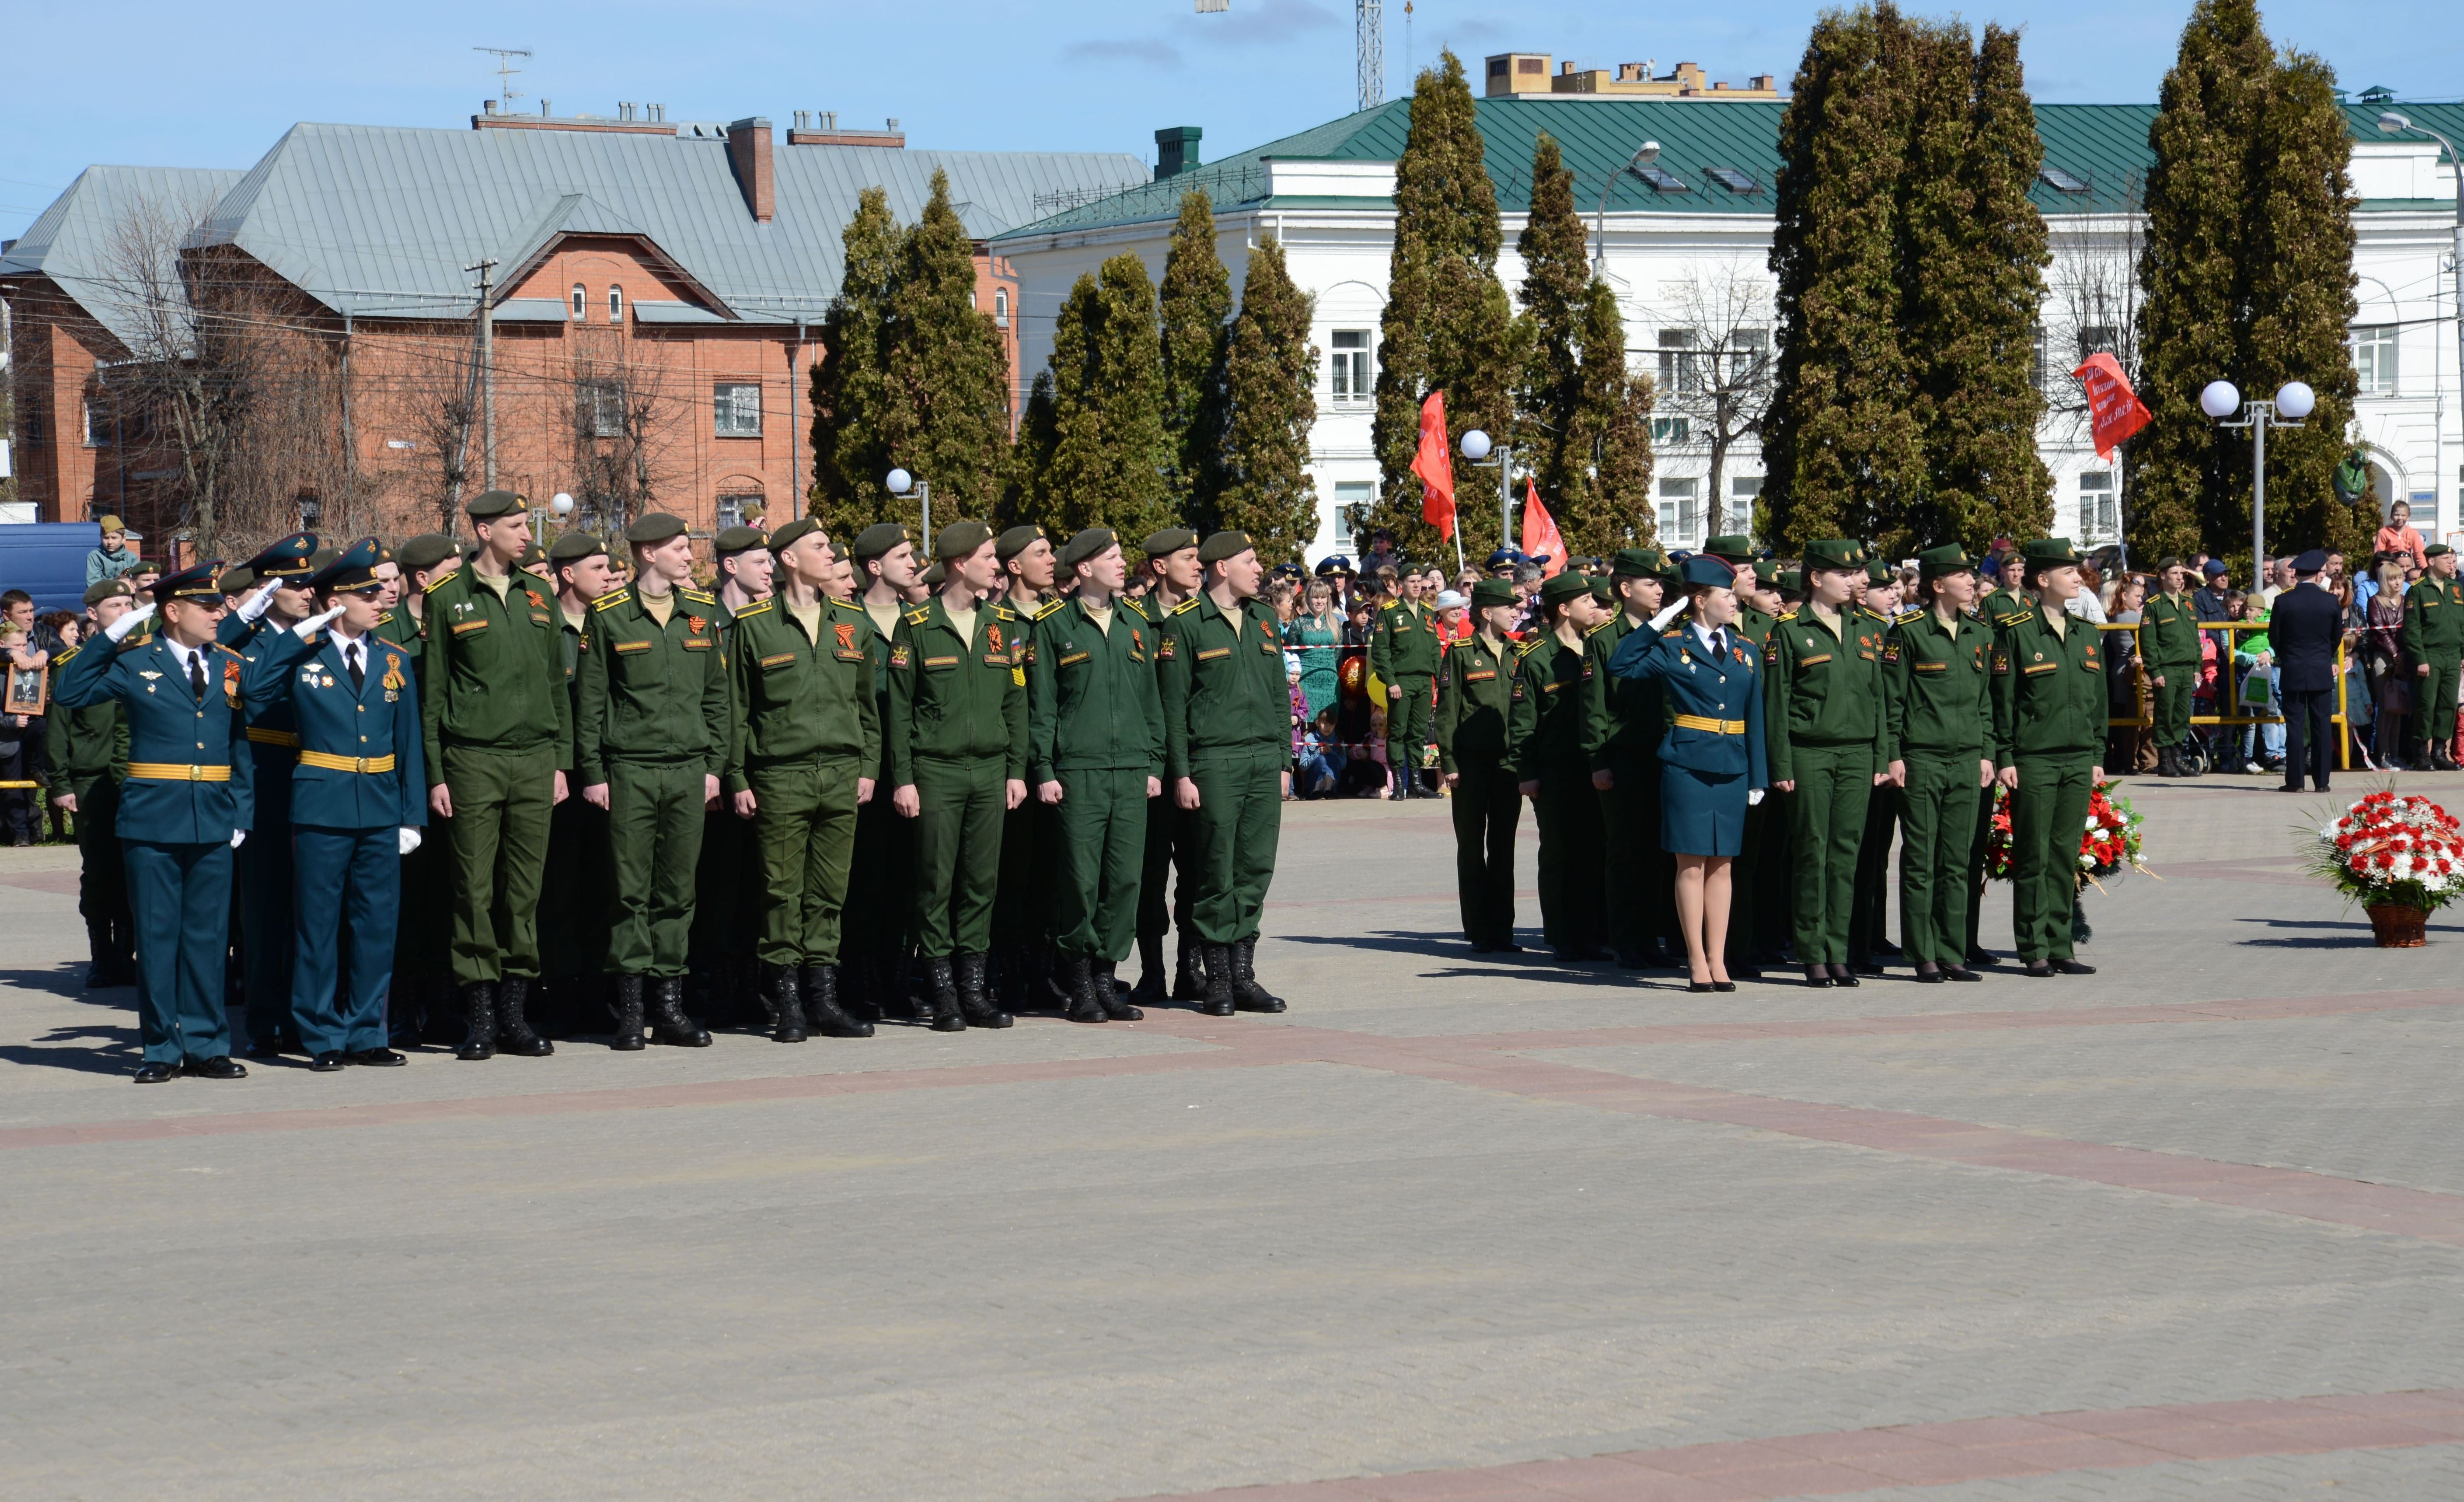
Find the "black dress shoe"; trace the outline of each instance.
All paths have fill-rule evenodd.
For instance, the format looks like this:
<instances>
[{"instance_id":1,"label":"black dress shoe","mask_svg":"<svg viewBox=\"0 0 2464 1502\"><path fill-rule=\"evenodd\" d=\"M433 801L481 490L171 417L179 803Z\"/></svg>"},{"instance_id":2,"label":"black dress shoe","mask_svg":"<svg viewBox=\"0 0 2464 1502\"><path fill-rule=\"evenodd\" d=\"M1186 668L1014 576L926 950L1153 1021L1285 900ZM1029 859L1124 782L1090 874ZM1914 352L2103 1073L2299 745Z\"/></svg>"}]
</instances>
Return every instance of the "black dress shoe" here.
<instances>
[{"instance_id":1,"label":"black dress shoe","mask_svg":"<svg viewBox=\"0 0 2464 1502\"><path fill-rule=\"evenodd\" d=\"M140 1066L133 1076L133 1082L141 1084L154 1084L166 1082L173 1078L178 1071L178 1067L171 1064L154 1061L146 1061Z\"/></svg>"},{"instance_id":2,"label":"black dress shoe","mask_svg":"<svg viewBox=\"0 0 2464 1502\"><path fill-rule=\"evenodd\" d=\"M1900 946L1885 939L1876 939L1873 948L1876 955L1891 959L1903 958L1903 952Z\"/></svg>"},{"instance_id":3,"label":"black dress shoe","mask_svg":"<svg viewBox=\"0 0 2464 1502\"><path fill-rule=\"evenodd\" d=\"M2053 978L2057 973L2047 960L2029 961L2023 973L2032 978Z\"/></svg>"},{"instance_id":4,"label":"black dress shoe","mask_svg":"<svg viewBox=\"0 0 2464 1502\"><path fill-rule=\"evenodd\" d=\"M385 1068L405 1066L407 1062L404 1055L386 1048L375 1048L370 1049L346 1051L341 1055L343 1064L359 1067L378 1067Z\"/></svg>"},{"instance_id":5,"label":"black dress shoe","mask_svg":"<svg viewBox=\"0 0 2464 1502\"><path fill-rule=\"evenodd\" d=\"M1705 994L1714 992L1717 988L1715 983L1709 982L1695 982L1689 981L1687 987L1688 993Z\"/></svg>"},{"instance_id":6,"label":"black dress shoe","mask_svg":"<svg viewBox=\"0 0 2464 1502\"><path fill-rule=\"evenodd\" d=\"M338 1072L343 1070L345 1061L341 1050L329 1050L317 1053L313 1056L309 1068L316 1072Z\"/></svg>"},{"instance_id":7,"label":"black dress shoe","mask_svg":"<svg viewBox=\"0 0 2464 1502\"><path fill-rule=\"evenodd\" d=\"M1861 983L1855 973L1846 965L1835 962L1829 964L1828 969L1835 984L1841 987L1856 987Z\"/></svg>"},{"instance_id":8,"label":"black dress shoe","mask_svg":"<svg viewBox=\"0 0 2464 1502\"><path fill-rule=\"evenodd\" d=\"M2280 793L2297 794L2304 793L2305 788L2299 784L2290 785L2281 785L2275 789Z\"/></svg>"},{"instance_id":9,"label":"black dress shoe","mask_svg":"<svg viewBox=\"0 0 2464 1502\"><path fill-rule=\"evenodd\" d=\"M1495 952L1496 946L1485 940L1474 939L1468 942L1469 951L1475 954L1486 954Z\"/></svg>"},{"instance_id":10,"label":"black dress shoe","mask_svg":"<svg viewBox=\"0 0 2464 1502\"><path fill-rule=\"evenodd\" d=\"M1718 981L1711 983L1715 992L1731 993L1737 989L1734 981Z\"/></svg>"},{"instance_id":11,"label":"black dress shoe","mask_svg":"<svg viewBox=\"0 0 2464 1502\"><path fill-rule=\"evenodd\" d=\"M2052 968L2057 972L2065 975L2091 975L2097 973L2095 967L2067 957L2051 960Z\"/></svg>"},{"instance_id":12,"label":"black dress shoe","mask_svg":"<svg viewBox=\"0 0 2464 1502\"><path fill-rule=\"evenodd\" d=\"M1943 971L1949 981L1970 983L1981 982L1982 977L1974 971L1959 965L1945 965Z\"/></svg>"},{"instance_id":13,"label":"black dress shoe","mask_svg":"<svg viewBox=\"0 0 2464 1502\"><path fill-rule=\"evenodd\" d=\"M1928 961L1919 963L1916 974L1917 981L1922 983L1932 984L1944 983L1947 978L1941 968Z\"/></svg>"},{"instance_id":14,"label":"black dress shoe","mask_svg":"<svg viewBox=\"0 0 2464 1502\"><path fill-rule=\"evenodd\" d=\"M1809 964L1804 967L1804 983L1808 987L1825 988L1832 987L1835 983L1826 965Z\"/></svg>"},{"instance_id":15,"label":"black dress shoe","mask_svg":"<svg viewBox=\"0 0 2464 1502\"><path fill-rule=\"evenodd\" d=\"M1980 948L1969 948L1965 957L1965 963L1969 966L1979 966L1989 968L1998 965L1998 957L1992 953Z\"/></svg>"},{"instance_id":16,"label":"black dress shoe","mask_svg":"<svg viewBox=\"0 0 2464 1502\"><path fill-rule=\"evenodd\" d=\"M245 1067L226 1055L199 1061L189 1061L184 1067L186 1073L196 1077L224 1080L245 1078L248 1072Z\"/></svg>"}]
</instances>

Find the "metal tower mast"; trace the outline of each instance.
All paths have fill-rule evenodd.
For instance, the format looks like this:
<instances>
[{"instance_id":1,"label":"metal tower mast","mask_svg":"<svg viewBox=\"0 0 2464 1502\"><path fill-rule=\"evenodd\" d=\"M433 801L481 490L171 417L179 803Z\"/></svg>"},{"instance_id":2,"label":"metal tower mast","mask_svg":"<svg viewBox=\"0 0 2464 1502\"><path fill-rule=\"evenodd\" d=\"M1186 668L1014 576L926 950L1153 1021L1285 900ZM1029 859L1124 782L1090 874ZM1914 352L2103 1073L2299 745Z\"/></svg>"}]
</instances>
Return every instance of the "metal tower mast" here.
<instances>
[{"instance_id":1,"label":"metal tower mast","mask_svg":"<svg viewBox=\"0 0 2464 1502\"><path fill-rule=\"evenodd\" d=\"M1385 98L1382 40L1382 0L1355 0L1358 110L1365 111L1381 104Z\"/></svg>"}]
</instances>

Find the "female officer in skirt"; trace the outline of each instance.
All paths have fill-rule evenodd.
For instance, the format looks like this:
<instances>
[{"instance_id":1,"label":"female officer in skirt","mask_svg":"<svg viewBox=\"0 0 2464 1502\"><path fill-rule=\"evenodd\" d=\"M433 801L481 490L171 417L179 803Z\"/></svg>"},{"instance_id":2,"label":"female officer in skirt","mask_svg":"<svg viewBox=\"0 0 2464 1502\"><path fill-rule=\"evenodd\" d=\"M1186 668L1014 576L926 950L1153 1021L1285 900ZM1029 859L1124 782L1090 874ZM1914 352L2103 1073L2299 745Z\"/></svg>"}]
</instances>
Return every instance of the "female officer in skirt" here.
<instances>
[{"instance_id":1,"label":"female officer in skirt","mask_svg":"<svg viewBox=\"0 0 2464 1502\"><path fill-rule=\"evenodd\" d=\"M1760 800L1767 783L1763 695L1758 653L1734 630L1739 608L1732 567L1709 557L1687 559L1683 571L1685 600L1663 610L1646 630L1629 633L1610 660L1608 671L1618 678L1657 678L1668 695L1669 729L1661 743L1661 842L1676 859L1676 904L1687 952L1691 992L1734 990L1724 961L1731 896L1731 863L1743 846L1747 807Z\"/></svg>"}]
</instances>

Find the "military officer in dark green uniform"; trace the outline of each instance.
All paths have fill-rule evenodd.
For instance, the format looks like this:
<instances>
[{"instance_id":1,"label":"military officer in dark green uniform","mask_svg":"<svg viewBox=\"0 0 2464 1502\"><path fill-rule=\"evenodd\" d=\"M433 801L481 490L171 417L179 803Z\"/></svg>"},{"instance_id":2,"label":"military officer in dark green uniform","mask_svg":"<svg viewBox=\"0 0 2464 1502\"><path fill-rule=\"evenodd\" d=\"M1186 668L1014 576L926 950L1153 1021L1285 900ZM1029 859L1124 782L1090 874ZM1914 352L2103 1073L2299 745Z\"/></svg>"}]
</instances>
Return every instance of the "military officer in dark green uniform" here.
<instances>
[{"instance_id":1,"label":"military officer in dark green uniform","mask_svg":"<svg viewBox=\"0 0 2464 1502\"><path fill-rule=\"evenodd\" d=\"M1518 779L1507 758L1507 726L1517 652L1507 634L1522 610L1509 580L1492 579L1476 582L1471 598L1476 632L1451 644L1442 662L1435 724L1441 777L1451 795L1459 896L1464 936L1475 953L1519 952L1514 934L1514 867L1521 801Z\"/></svg>"},{"instance_id":2,"label":"military officer in dark green uniform","mask_svg":"<svg viewBox=\"0 0 2464 1502\"><path fill-rule=\"evenodd\" d=\"M501 1052L544 1057L554 1048L533 1030L526 1010L530 986L539 974L538 914L552 808L565 799L572 740L570 705L554 607L543 583L514 566L531 545L529 518L518 496L500 490L482 493L467 506L480 547L467 565L428 587L429 635L421 677L430 812L450 820L454 874L453 975L463 987L469 1031L457 1056L482 1061Z\"/></svg>"},{"instance_id":3,"label":"military officer in dark green uniform","mask_svg":"<svg viewBox=\"0 0 2464 1502\"><path fill-rule=\"evenodd\" d=\"M1992 953L1982 945L1980 936L1981 911L1987 885L1986 870L1997 795L1990 788L1980 795L1967 870L1969 895L1966 938L1967 962L1971 966L1991 967L1998 961ZM2028 589L2022 556L2014 551L2002 559L1997 585L1977 604L1976 618L1995 638L2028 618L2037 607Z\"/></svg>"},{"instance_id":4,"label":"military officer in dark green uniform","mask_svg":"<svg viewBox=\"0 0 2464 1502\"><path fill-rule=\"evenodd\" d=\"M235 861L244 936L249 1056L263 1059L301 1049L291 1017L290 996L293 962L293 844L289 832L289 781L299 745L287 701L252 717L248 729L254 763L255 840ZM255 590L223 617L216 639L248 659L257 656L259 636L290 629L310 614L312 599L306 587L319 540L303 531L272 543L247 563L256 583Z\"/></svg>"},{"instance_id":5,"label":"military officer in dark green uniform","mask_svg":"<svg viewBox=\"0 0 2464 1502\"><path fill-rule=\"evenodd\" d=\"M2464 664L2464 585L2457 583L2458 557L2444 543L2431 543L2425 550L2429 571L2407 591L2401 643L2412 673L2417 734L2423 749L2415 761L2414 770L2455 770L2458 766L2451 753L2457 715L2459 664Z\"/></svg>"},{"instance_id":6,"label":"military officer in dark green uniform","mask_svg":"<svg viewBox=\"0 0 2464 1502\"><path fill-rule=\"evenodd\" d=\"M1059 952L1070 1020L1087 1023L1143 1018L1115 989L1113 969L1130 952L1134 934L1148 801L1159 786L1163 768L1163 730L1154 657L1157 640L1154 628L1117 603L1127 567L1117 538L1110 528L1089 527L1070 539L1062 559L1078 578L1077 593L1040 615L1028 642L1029 782L1039 804L1055 813L1059 881L1052 883Z\"/></svg>"},{"instance_id":7,"label":"military officer in dark green uniform","mask_svg":"<svg viewBox=\"0 0 2464 1502\"><path fill-rule=\"evenodd\" d=\"M1211 535L1199 549L1204 586L1165 617L1158 673L1164 728L1166 775L1177 806L1189 815L1194 845L1192 927L1205 953L1205 1014L1228 1016L1233 1009L1281 1013L1287 1005L1257 983L1254 957L1265 897L1272 878L1280 831L1281 776L1290 760L1290 711L1280 633L1272 609L1258 598L1265 572L1247 535L1227 530Z\"/></svg>"},{"instance_id":8,"label":"military officer in dark green uniform","mask_svg":"<svg viewBox=\"0 0 2464 1502\"><path fill-rule=\"evenodd\" d=\"M1897 781L1876 784L1868 803L1865 825L1857 856L1849 923L1848 962L1856 974L1878 976L1883 972L1880 961L1901 957L1902 949L1887 939L1888 856L1901 817L1901 784ZM1897 675L1887 671L1896 658L1893 650L1900 625L1920 612L1902 608L1899 574L1880 560L1869 560L1859 606L1860 620L1874 624L1884 643L1884 688L1886 695L1896 686ZM1886 699L1884 715L1892 713Z\"/></svg>"},{"instance_id":9,"label":"military officer in dark green uniform","mask_svg":"<svg viewBox=\"0 0 2464 1502\"><path fill-rule=\"evenodd\" d=\"M1388 767L1395 796L1406 798L1424 795L1419 782L1421 749L1428 739L1432 688L1439 666L1440 650L1434 611L1423 603L1424 579L1417 572L1407 572L1400 581L1401 598L1376 612L1369 634L1368 672L1386 687Z\"/></svg>"},{"instance_id":10,"label":"military officer in dark green uniform","mask_svg":"<svg viewBox=\"0 0 2464 1502\"><path fill-rule=\"evenodd\" d=\"M940 594L903 616L891 646L890 713L885 727L896 810L916 823L916 931L930 980L935 1030L1009 1027L1012 1016L992 1004L984 985L1004 815L1026 798L1026 705L1018 671L1024 666L1023 625L1007 606L982 603L999 580L994 536L985 523L962 520L944 528L935 541L946 577Z\"/></svg>"},{"instance_id":11,"label":"military officer in dark green uniform","mask_svg":"<svg viewBox=\"0 0 2464 1502\"><path fill-rule=\"evenodd\" d=\"M1585 744L1586 698L1595 670L1587 654L1585 633L1600 623L1601 610L1585 577L1570 569L1546 581L1540 594L1546 629L1523 646L1510 698L1507 740L1522 794L1532 799L1539 834L1539 892L1545 938L1560 962L1573 963L1610 958L1599 942L1600 908L1595 895L1603 869L1601 810Z\"/></svg>"},{"instance_id":12,"label":"military officer in dark green uniform","mask_svg":"<svg viewBox=\"0 0 2464 1502\"><path fill-rule=\"evenodd\" d=\"M606 965L610 915L617 899L606 809L572 796L552 809L538 923L541 976L528 1012L535 1027L549 1038L563 1038L597 1029L606 1011ZM548 551L567 700L578 726L585 633L592 605L621 585L605 542L595 534L574 530L557 538Z\"/></svg>"},{"instance_id":13,"label":"military officer in dark green uniform","mask_svg":"<svg viewBox=\"0 0 2464 1502\"><path fill-rule=\"evenodd\" d=\"M774 1042L804 1042L807 1013L827 1036L871 1037L872 1024L848 1016L836 1001L842 928L858 809L874 796L882 735L873 681L875 650L860 607L827 599L824 590L838 572L838 561L819 524L807 516L781 526L769 541L780 568L772 595L737 612L727 652L731 685L732 727L722 792L737 816L750 820L762 855L762 994Z\"/></svg>"},{"instance_id":14,"label":"military officer in dark green uniform","mask_svg":"<svg viewBox=\"0 0 2464 1502\"><path fill-rule=\"evenodd\" d=\"M421 845L403 860L395 955L388 1007L392 1045L398 1049L456 1041L463 1030L462 1010L453 998L450 959L451 925L450 825L431 808ZM461 563L460 553L451 537L430 532L411 538L395 554L402 577L400 600L379 618L378 631L401 645L415 694L422 682L427 622L425 590Z\"/></svg>"},{"instance_id":15,"label":"military officer in dark green uniform","mask_svg":"<svg viewBox=\"0 0 2464 1502\"><path fill-rule=\"evenodd\" d=\"M1925 983L1980 979L1964 962L1969 886L1966 870L1977 802L1991 789L1992 774L1991 630L1971 613L1977 587L1975 562L1957 543L1925 550L1918 556L1924 600L1917 610L1903 614L1886 656L1891 677L1890 710L1906 779L1902 793L1901 904L1905 953Z\"/></svg>"},{"instance_id":16,"label":"military officer in dark green uniform","mask_svg":"<svg viewBox=\"0 0 2464 1502\"><path fill-rule=\"evenodd\" d=\"M1655 680L1615 677L1606 667L1628 632L1644 629L1662 607L1670 567L1657 549L1628 548L1615 554L1608 582L1617 595L1614 612L1585 636L1593 673L1587 683L1585 743L1605 823L1605 880L1608 940L1624 969L1675 964L1666 940L1676 930L1674 857L1661 844L1661 768L1657 751L1664 733L1664 693Z\"/></svg>"},{"instance_id":17,"label":"military officer in dark green uniform","mask_svg":"<svg viewBox=\"0 0 2464 1502\"><path fill-rule=\"evenodd\" d=\"M1812 541L1805 546L1806 604L1779 617L1765 647L1768 741L1772 785L1788 793L1793 861L1794 948L1808 985L1857 985L1858 979L1845 961L1858 850L1873 787L1892 776L1893 754L1882 676L1883 630L1850 603L1866 566L1865 549L1852 539Z\"/></svg>"},{"instance_id":18,"label":"military officer in dark green uniform","mask_svg":"<svg viewBox=\"0 0 2464 1502\"><path fill-rule=\"evenodd\" d=\"M135 983L134 929L115 816L127 760L126 740L116 699L105 698L79 709L54 708L45 718L46 755L53 773L53 803L74 816L80 859L79 906L89 939L90 964L83 984L88 989ZM90 585L85 591L86 637L91 639L136 607L134 589L123 577ZM51 697L56 700L61 674L81 648L73 648L53 659Z\"/></svg>"},{"instance_id":19,"label":"military officer in dark green uniform","mask_svg":"<svg viewBox=\"0 0 2464 1502\"><path fill-rule=\"evenodd\" d=\"M1170 783L1149 806L1136 928L1142 973L1130 1000L1144 1005L1161 1005L1165 1000L1200 1001L1208 995L1199 944L1193 938L1195 834L1193 818L1178 804ZM1149 590L1127 604L1159 633L1163 623L1202 586L1203 575L1198 536L1186 528L1169 527L1152 533L1139 543ZM1168 989L1164 978L1164 936L1171 929L1178 930L1176 963Z\"/></svg>"},{"instance_id":20,"label":"military officer in dark green uniform","mask_svg":"<svg viewBox=\"0 0 2464 1502\"><path fill-rule=\"evenodd\" d=\"M693 909L688 951L687 1009L714 1027L737 1026L758 1006L759 988L753 951L760 929L761 857L746 822L736 817L723 797L704 814L702 843L695 870ZM721 528L712 541L716 585L709 616L725 654L736 612L770 596L775 566L766 532L752 524Z\"/></svg>"},{"instance_id":21,"label":"military officer in dark green uniform","mask_svg":"<svg viewBox=\"0 0 2464 1502\"><path fill-rule=\"evenodd\" d=\"M1001 867L993 915L993 965L1002 1005L1013 1011L1048 1005L1052 999L1054 939L1060 925L1053 906L1057 893L1047 877L1057 863L1055 809L1032 795L1036 779L1029 778L1030 796L1004 817ZM1010 609L1029 642L1036 622L1061 609L1062 602L1053 592L1059 560L1054 545L1040 525L1026 522L1004 530L995 541L1002 585L1001 602ZM1016 673L1023 687L1027 674L1023 664Z\"/></svg>"},{"instance_id":22,"label":"military officer in dark green uniform","mask_svg":"<svg viewBox=\"0 0 2464 1502\"><path fill-rule=\"evenodd\" d=\"M2189 568L2179 557L2167 557L2160 565L2161 591L2145 601L2142 617L2142 658L2151 688L2153 740L2158 749L2157 776L2172 778L2191 775L2179 751L2189 733L2192 696L2201 661L2196 609L2189 588Z\"/></svg>"},{"instance_id":23,"label":"military officer in dark green uniform","mask_svg":"<svg viewBox=\"0 0 2464 1502\"><path fill-rule=\"evenodd\" d=\"M683 994L705 809L716 803L731 730L728 678L713 594L693 587L693 541L680 517L649 512L624 534L633 562L634 584L605 594L592 605L583 643L575 755L583 802L608 815L616 903L605 959L615 990L615 1049L641 1049L646 1010L657 1042L705 1048L711 1036L684 1012Z\"/></svg>"},{"instance_id":24,"label":"military officer in dark green uniform","mask_svg":"<svg viewBox=\"0 0 2464 1502\"><path fill-rule=\"evenodd\" d=\"M2082 587L2068 539L2046 539L2025 544L2022 557L2037 605L2000 631L1990 671L1992 681L1998 779L2011 791L2012 872L2015 943L2030 977L2093 974L2093 968L2073 959L2073 922L2081 835L2091 792L2101 780L2107 714L2100 633L2092 624L2067 614L2064 604Z\"/></svg>"},{"instance_id":25,"label":"military officer in dark green uniform","mask_svg":"<svg viewBox=\"0 0 2464 1502\"><path fill-rule=\"evenodd\" d=\"M849 978L848 1010L859 1017L910 1016L908 986L913 922L913 827L885 793L863 804L858 814L843 943ZM866 619L875 672L876 711L882 724L888 723L891 645L917 581L914 533L899 522L880 522L865 529L854 538L850 556L858 574L858 604ZM872 772L880 786L890 786L886 746Z\"/></svg>"}]
</instances>

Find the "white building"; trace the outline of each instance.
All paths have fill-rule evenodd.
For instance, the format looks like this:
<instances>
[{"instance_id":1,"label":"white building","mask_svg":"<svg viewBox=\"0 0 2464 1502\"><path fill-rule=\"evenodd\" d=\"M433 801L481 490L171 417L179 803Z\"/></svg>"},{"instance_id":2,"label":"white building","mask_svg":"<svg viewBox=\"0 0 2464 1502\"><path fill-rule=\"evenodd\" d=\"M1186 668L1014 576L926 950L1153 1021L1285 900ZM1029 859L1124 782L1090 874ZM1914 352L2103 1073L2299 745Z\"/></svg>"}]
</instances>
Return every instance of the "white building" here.
<instances>
[{"instance_id":1,"label":"white building","mask_svg":"<svg viewBox=\"0 0 2464 1502\"><path fill-rule=\"evenodd\" d=\"M1022 380L1047 364L1054 316L1077 276L1128 250L1159 280L1181 194L1202 187L1214 202L1219 250L1239 288L1250 246L1270 233L1283 242L1293 279L1315 299L1315 342L1322 353L1311 465L1323 519L1309 556L1353 552L1350 515L1377 497L1381 475L1371 445L1376 350L1394 226L1394 162L1404 144L1409 101L1399 99L1210 165L1191 166L1197 131L1169 130L1159 180L1014 230L992 243L1020 284ZM1543 130L1559 141L1587 221L1608 190L1596 238L1625 320L1631 367L1660 374L1664 391L1688 374L1683 347L1704 345L1709 324L1769 339L1771 279L1767 265L1781 101L1704 95L1683 99L1559 94L1480 99L1476 108L1505 229L1499 274L1511 295L1524 277L1513 245L1526 220L1532 144ZM2389 105L2375 92L2351 105L2360 309L2352 338L2363 387L2353 437L2370 458L2381 500L2408 499L2422 532L2464 542L2464 388L2459 388L2452 255L2456 211L2454 164L2431 141L2387 139L2372 123L2391 106L2453 139L2464 140L2464 105ZM2046 165L2033 194L2048 218L2054 251L2037 363L2050 404L2038 446L2054 476L2057 529L2091 545L2119 536L2119 475L2091 450L2073 368L2085 354L2130 337L2141 218L2135 211L2154 105L2038 105ZM1668 546L1698 545L1705 536L1710 459L1705 433L1665 398L1655 426L1661 537ZM1457 463L1466 539L1476 549L1504 530L1491 496L1496 471L1466 471ZM1749 507L1761 483L1760 455L1749 440L1728 453L1721 486L1725 508ZM1661 145L1648 171L1624 166L1646 140Z\"/></svg>"}]
</instances>

